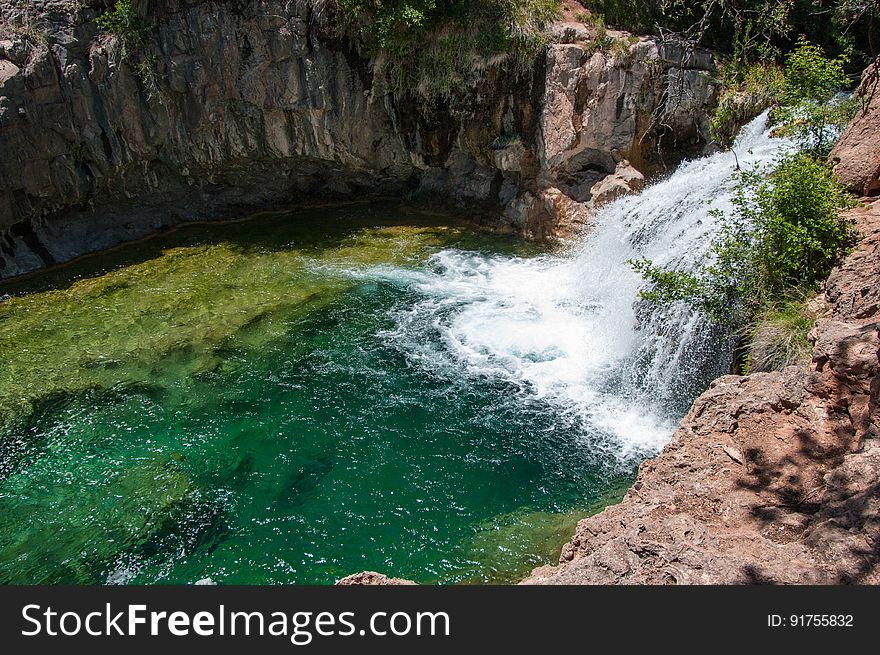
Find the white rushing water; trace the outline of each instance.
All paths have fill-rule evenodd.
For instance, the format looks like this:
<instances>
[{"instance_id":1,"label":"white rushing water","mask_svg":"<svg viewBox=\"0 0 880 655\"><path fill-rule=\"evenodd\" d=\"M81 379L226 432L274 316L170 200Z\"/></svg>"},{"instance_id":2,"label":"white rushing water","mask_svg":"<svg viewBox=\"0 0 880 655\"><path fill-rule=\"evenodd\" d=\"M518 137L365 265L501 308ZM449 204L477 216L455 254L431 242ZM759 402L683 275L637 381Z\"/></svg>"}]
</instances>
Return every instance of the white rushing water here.
<instances>
[{"instance_id":1,"label":"white rushing water","mask_svg":"<svg viewBox=\"0 0 880 655\"><path fill-rule=\"evenodd\" d=\"M724 373L729 365L728 357L704 320L683 304L664 310L639 308L638 294L644 283L626 261L646 256L658 265L691 266L706 254L716 222L711 209L729 210L736 160L728 151L685 163L673 175L647 188L641 195L623 198L605 207L598 216L595 227L565 254L523 258L446 249L433 257L427 271L375 270L371 273L418 291L418 301L395 315L396 327L385 335L415 365L452 379L463 374L514 386L519 401L548 403L561 417L581 423L590 447L609 451L623 463L655 453L667 442L687 406L712 378ZM769 137L765 115L745 127L734 148L743 167L770 161L778 155L783 142Z\"/></svg>"}]
</instances>

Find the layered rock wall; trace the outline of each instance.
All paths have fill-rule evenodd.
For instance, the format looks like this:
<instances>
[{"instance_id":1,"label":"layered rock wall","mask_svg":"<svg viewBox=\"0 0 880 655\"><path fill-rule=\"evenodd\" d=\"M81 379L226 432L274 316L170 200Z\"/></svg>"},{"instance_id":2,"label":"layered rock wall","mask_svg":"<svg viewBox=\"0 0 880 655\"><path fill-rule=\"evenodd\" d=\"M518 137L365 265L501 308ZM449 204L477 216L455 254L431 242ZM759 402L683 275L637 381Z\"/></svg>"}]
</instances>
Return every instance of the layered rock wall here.
<instances>
[{"instance_id":1,"label":"layered rock wall","mask_svg":"<svg viewBox=\"0 0 880 655\"><path fill-rule=\"evenodd\" d=\"M470 93L428 107L414 95L398 96L389 89L383 57L363 59L339 28L341 18L329 0L172 0L134 3L150 28L146 45L135 49L119 36L100 34L94 21L112 1L0 0L0 277L13 276L185 222L227 215L238 210L318 196L346 197L379 194L436 197L481 216L487 222L538 238L570 235L588 221L595 204L641 187L644 175L660 166L664 153L700 150L707 141L706 109L715 100L711 58L701 55L682 62L680 56L662 52L654 41L620 36L627 47L603 52L587 27L576 23L553 25L549 46L538 55L532 74L514 74L501 63L490 65ZM611 174L598 195L592 190Z\"/></svg>"}]
</instances>

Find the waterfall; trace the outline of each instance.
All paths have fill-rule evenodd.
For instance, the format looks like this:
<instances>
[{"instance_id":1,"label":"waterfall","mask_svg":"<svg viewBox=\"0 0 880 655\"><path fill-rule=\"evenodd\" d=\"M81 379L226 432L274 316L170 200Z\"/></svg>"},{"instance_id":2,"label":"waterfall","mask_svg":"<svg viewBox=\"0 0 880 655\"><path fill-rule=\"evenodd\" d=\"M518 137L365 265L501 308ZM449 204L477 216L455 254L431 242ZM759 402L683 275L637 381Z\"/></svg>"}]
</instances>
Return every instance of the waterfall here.
<instances>
[{"instance_id":1,"label":"waterfall","mask_svg":"<svg viewBox=\"0 0 880 655\"><path fill-rule=\"evenodd\" d=\"M647 188L641 195L622 198L602 209L593 228L566 252L529 258L486 254L450 249L433 256L425 269L417 271L387 270L371 272L413 289L413 303L395 312L394 327L383 336L414 365L451 380L464 376L506 385L519 402L544 404L566 421L578 424L589 446L628 464L660 451L694 397L729 367L729 351L702 316L683 304L662 308L648 307L638 301L643 282L626 261L644 256L660 265L691 268L707 253L717 222L711 209L730 210L737 159L733 153L724 152L683 163L671 176ZM734 147L742 167L771 162L785 143L770 137L766 113L744 128Z\"/></svg>"}]
</instances>

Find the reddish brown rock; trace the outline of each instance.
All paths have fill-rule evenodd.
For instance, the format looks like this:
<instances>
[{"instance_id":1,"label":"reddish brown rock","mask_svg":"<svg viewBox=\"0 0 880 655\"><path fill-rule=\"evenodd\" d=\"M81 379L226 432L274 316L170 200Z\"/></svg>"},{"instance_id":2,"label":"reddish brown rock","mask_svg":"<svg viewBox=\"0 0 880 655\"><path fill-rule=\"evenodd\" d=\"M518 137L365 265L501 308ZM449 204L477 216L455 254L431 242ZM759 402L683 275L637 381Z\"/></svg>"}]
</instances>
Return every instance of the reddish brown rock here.
<instances>
[{"instance_id":1,"label":"reddish brown rock","mask_svg":"<svg viewBox=\"0 0 880 655\"><path fill-rule=\"evenodd\" d=\"M720 378L696 401L670 443L658 457L642 464L637 482L621 503L580 522L573 540L563 548L559 566L536 569L525 584L595 584L880 583L880 310L880 202L855 211L853 216L865 236L853 254L832 274L827 287L828 319L820 320L812 334L816 349L810 369L793 367L782 372Z\"/></svg>"},{"instance_id":2,"label":"reddish brown rock","mask_svg":"<svg viewBox=\"0 0 880 655\"><path fill-rule=\"evenodd\" d=\"M838 320L867 320L880 314L880 248L876 247L880 240L880 222L875 219L878 209L869 204L851 211L850 216L859 232L863 235L862 245L855 250L841 265L831 273L826 285L826 296L832 307L832 317Z\"/></svg>"},{"instance_id":3,"label":"reddish brown rock","mask_svg":"<svg viewBox=\"0 0 880 655\"><path fill-rule=\"evenodd\" d=\"M876 146L880 138L880 86L877 68L871 67L865 73L858 95L866 100L864 106L831 153L830 158L835 172L843 184L853 192L865 196L873 196L880 193L880 149Z\"/></svg>"},{"instance_id":4,"label":"reddish brown rock","mask_svg":"<svg viewBox=\"0 0 880 655\"><path fill-rule=\"evenodd\" d=\"M338 581L335 585L344 586L396 586L415 585L415 583L407 580L396 578L390 578L386 575L374 572L363 572L349 576Z\"/></svg>"},{"instance_id":5,"label":"reddish brown rock","mask_svg":"<svg viewBox=\"0 0 880 655\"><path fill-rule=\"evenodd\" d=\"M615 172L609 175L592 187L591 192L593 206L598 207L613 201L622 196L639 192L645 187L645 178L643 174L631 166L628 161L624 160L617 165Z\"/></svg>"}]
</instances>

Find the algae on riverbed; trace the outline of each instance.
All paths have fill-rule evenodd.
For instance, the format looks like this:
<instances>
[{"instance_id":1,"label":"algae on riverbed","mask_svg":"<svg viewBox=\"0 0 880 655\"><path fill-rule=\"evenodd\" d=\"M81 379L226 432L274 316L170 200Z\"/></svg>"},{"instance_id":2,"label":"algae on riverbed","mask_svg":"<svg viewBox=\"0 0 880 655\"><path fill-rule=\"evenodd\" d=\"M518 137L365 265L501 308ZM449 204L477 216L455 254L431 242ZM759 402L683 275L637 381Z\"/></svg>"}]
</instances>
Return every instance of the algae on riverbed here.
<instances>
[{"instance_id":1,"label":"algae on riverbed","mask_svg":"<svg viewBox=\"0 0 880 655\"><path fill-rule=\"evenodd\" d=\"M420 368L386 336L399 313L421 297L405 276L433 265L428 257L446 248L476 253L535 253L539 248L505 237L483 234L395 208L358 206L310 211L300 216L268 215L240 223L193 227L4 287L13 296L0 304L0 412L0 583L193 582L205 577L224 583L326 583L362 569L377 569L423 581L507 581L554 557L550 543L569 531L576 514L623 478L580 442L578 429L538 403L525 403L508 384L461 375L455 380ZM511 540L502 554L495 537Z\"/></svg>"},{"instance_id":2,"label":"algae on riverbed","mask_svg":"<svg viewBox=\"0 0 880 655\"><path fill-rule=\"evenodd\" d=\"M461 229L428 224L411 215L414 224L358 228L357 223L339 231L316 231L314 218L298 231L283 223L283 217L266 217L270 230L251 241L235 238L254 226L250 223L225 226L228 240L215 240L209 228L191 228L171 238L146 244L151 254L134 263L99 274L80 277L68 269L55 274L58 287L14 296L0 304L0 352L4 374L0 378L0 416L11 417L31 413L35 401L60 394L75 394L91 388L105 389L132 384L162 385L169 374L176 378L209 370L220 362L213 351L221 346L258 348L288 328L286 323L331 301L336 293L351 286L354 281L337 270L380 263L401 264L421 258L431 249L463 238ZM90 258L79 269L101 264ZM251 329L260 321L260 330Z\"/></svg>"}]
</instances>

